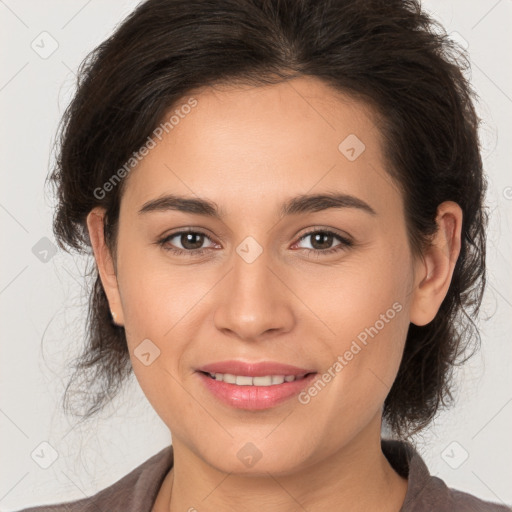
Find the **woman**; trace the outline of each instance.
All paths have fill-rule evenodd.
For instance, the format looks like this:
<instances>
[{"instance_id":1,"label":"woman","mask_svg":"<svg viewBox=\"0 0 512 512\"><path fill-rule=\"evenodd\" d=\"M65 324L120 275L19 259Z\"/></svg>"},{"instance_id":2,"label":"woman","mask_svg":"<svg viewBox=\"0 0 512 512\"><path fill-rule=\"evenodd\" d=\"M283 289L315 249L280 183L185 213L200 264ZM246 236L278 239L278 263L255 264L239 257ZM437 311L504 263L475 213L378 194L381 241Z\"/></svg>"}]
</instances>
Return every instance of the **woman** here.
<instances>
[{"instance_id":1,"label":"woman","mask_svg":"<svg viewBox=\"0 0 512 512\"><path fill-rule=\"evenodd\" d=\"M210 511L249 510L451 511L458 510L503 511L508 508L450 488L430 473L408 438L427 426L450 395L450 371L476 333L463 323L478 311L485 280L485 190L472 91L463 74L464 61L441 28L422 11L417 1L339 0L147 0L83 64L77 93L64 116L59 163L52 176L60 198L53 227L62 248L93 249L98 274L90 305L89 342L80 367L100 389L87 414L99 409L133 370L144 394L172 433L172 444L93 498L28 510ZM394 440L380 437L383 423L393 432Z\"/></svg>"}]
</instances>

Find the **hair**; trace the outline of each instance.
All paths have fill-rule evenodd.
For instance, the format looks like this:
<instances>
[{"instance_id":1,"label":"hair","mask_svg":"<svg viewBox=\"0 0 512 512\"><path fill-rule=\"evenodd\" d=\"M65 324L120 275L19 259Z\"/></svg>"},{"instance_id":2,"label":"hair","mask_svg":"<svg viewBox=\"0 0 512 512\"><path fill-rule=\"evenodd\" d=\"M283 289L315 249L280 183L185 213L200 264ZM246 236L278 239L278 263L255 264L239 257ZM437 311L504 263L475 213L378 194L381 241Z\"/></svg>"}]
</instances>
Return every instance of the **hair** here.
<instances>
[{"instance_id":1,"label":"hair","mask_svg":"<svg viewBox=\"0 0 512 512\"><path fill-rule=\"evenodd\" d=\"M408 239L412 253L419 257L435 233L437 206L447 199L458 203L463 212L461 247L447 295L434 319L424 327L410 324L398 374L384 402L383 418L396 436L407 437L427 426L440 408L453 402L453 370L471 342L481 338L471 318L478 313L485 285L485 253L487 214L483 203L487 184L483 175L477 117L473 101L477 97L464 73L470 67L466 52L423 10L418 0L149 0L142 3L117 27L113 34L89 54L78 69L77 90L59 124L58 156L49 178L56 190L58 203L52 225L60 248L91 254L86 217L95 206L105 207L104 236L114 258L120 204L126 178L106 194L94 194L139 150L172 107L193 91L222 84L272 85L302 76L318 78L336 90L373 108L383 138L386 169L403 196ZM124 328L113 323L103 286L94 266L95 283L89 298L86 346L73 365L74 371L64 394L64 409L71 410L74 383L88 390L86 403L80 394L81 418L88 418L104 407L132 372Z\"/></svg>"}]
</instances>

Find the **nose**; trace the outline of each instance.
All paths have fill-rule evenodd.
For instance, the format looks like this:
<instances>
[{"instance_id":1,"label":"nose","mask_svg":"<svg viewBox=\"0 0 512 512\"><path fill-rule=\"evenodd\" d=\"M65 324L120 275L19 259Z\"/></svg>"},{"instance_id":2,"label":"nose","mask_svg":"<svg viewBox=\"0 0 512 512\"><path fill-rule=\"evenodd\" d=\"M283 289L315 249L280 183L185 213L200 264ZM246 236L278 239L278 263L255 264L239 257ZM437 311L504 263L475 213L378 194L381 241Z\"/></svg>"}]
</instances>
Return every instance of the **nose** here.
<instances>
[{"instance_id":1,"label":"nose","mask_svg":"<svg viewBox=\"0 0 512 512\"><path fill-rule=\"evenodd\" d=\"M255 341L288 332L292 329L296 318L293 311L293 294L287 284L287 278L285 269L276 265L270 265L268 254L264 252L251 262L236 254L231 271L225 277L220 284L221 288L220 295L214 317L215 327L225 335L229 335L245 341Z\"/></svg>"}]
</instances>

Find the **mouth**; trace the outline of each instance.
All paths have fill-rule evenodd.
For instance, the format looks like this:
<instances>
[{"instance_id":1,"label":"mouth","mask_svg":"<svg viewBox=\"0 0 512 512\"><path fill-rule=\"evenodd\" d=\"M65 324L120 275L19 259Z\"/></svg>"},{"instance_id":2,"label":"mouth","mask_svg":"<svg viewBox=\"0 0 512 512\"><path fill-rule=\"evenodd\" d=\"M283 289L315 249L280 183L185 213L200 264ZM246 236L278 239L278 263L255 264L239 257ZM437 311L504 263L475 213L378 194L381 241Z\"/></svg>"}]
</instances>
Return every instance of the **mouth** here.
<instances>
[{"instance_id":1,"label":"mouth","mask_svg":"<svg viewBox=\"0 0 512 512\"><path fill-rule=\"evenodd\" d=\"M274 374L254 376L202 371L196 372L210 396L214 397L218 402L231 408L258 411L274 408L289 401L297 395L305 388L311 385L318 372L310 372L296 375Z\"/></svg>"},{"instance_id":2,"label":"mouth","mask_svg":"<svg viewBox=\"0 0 512 512\"><path fill-rule=\"evenodd\" d=\"M237 375L226 373L221 373L207 372L199 371L204 375L209 377L214 380L240 386L261 386L265 387L279 385L283 384L285 381L287 383L301 380L317 372L311 372L299 375L267 375L259 376Z\"/></svg>"}]
</instances>

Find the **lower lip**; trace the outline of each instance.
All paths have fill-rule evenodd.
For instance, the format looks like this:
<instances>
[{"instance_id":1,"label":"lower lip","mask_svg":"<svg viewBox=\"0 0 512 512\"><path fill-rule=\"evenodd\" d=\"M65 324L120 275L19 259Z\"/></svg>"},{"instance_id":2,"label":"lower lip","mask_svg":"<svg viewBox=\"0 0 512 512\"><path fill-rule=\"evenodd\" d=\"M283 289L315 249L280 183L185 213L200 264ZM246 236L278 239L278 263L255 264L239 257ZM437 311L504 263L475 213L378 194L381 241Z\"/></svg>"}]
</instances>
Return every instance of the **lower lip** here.
<instances>
[{"instance_id":1,"label":"lower lip","mask_svg":"<svg viewBox=\"0 0 512 512\"><path fill-rule=\"evenodd\" d=\"M197 372L209 391L224 403L232 407L236 408L252 410L262 410L276 406L298 394L306 387L310 385L316 374L311 374L299 380L268 386L240 386L235 384L231 384L216 380L201 372Z\"/></svg>"}]
</instances>

